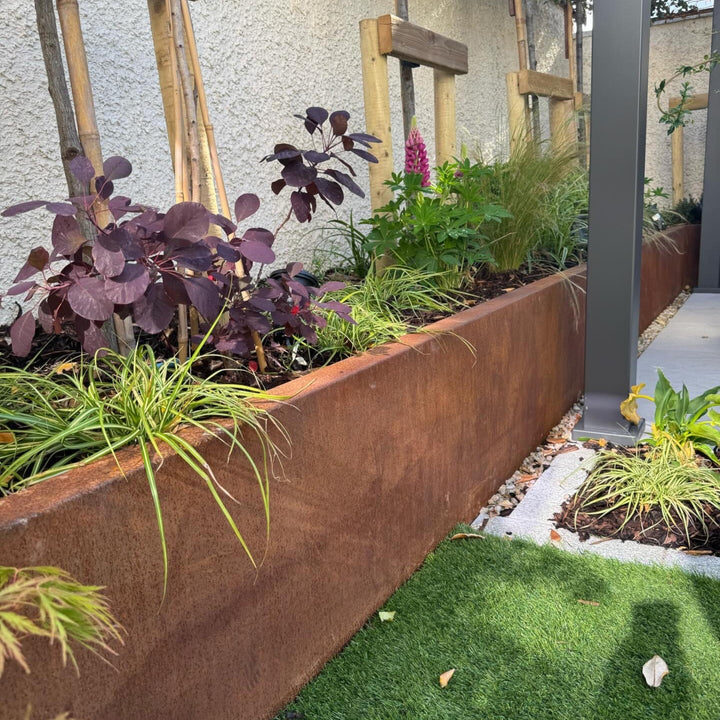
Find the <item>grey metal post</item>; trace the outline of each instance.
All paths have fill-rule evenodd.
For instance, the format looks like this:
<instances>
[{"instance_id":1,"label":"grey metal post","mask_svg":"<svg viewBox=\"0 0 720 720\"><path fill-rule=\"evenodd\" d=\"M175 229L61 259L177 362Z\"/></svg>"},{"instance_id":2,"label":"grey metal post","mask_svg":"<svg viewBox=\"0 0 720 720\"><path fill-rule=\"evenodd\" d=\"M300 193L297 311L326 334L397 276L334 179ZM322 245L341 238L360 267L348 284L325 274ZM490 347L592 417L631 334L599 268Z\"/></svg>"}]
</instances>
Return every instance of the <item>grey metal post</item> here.
<instances>
[{"instance_id":1,"label":"grey metal post","mask_svg":"<svg viewBox=\"0 0 720 720\"><path fill-rule=\"evenodd\" d=\"M602 0L594 5L592 61L592 123L590 169L589 241L586 331L585 392L585 412L574 432L574 437L601 437L618 443L633 444L643 428L630 425L620 414L619 407L635 380L639 316L641 251L650 16L650 0Z\"/></svg>"},{"instance_id":2,"label":"grey metal post","mask_svg":"<svg viewBox=\"0 0 720 720\"><path fill-rule=\"evenodd\" d=\"M720 65L711 70L709 83L703 197L704 195L701 235L699 275L697 292L720 292ZM720 2L715 1L713 18L713 32L711 46L713 51L720 52Z\"/></svg>"}]
</instances>

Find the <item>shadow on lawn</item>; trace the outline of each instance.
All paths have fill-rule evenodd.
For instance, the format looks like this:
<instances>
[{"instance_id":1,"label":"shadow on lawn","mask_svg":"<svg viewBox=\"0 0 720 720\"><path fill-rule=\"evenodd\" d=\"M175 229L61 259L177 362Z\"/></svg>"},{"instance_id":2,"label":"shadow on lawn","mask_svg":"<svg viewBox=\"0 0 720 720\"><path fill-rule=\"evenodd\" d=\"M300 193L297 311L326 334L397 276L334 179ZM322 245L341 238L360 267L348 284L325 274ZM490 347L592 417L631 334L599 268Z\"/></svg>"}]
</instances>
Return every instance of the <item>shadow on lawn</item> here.
<instances>
[{"instance_id":1,"label":"shadow on lawn","mask_svg":"<svg viewBox=\"0 0 720 720\"><path fill-rule=\"evenodd\" d=\"M679 645L679 612L676 606L667 602L647 602L633 606L629 632L619 645L617 651L606 667L602 689L594 713L587 716L597 720L609 718L621 717L625 720L646 720L650 718L688 720L695 717L692 711L692 700L696 695L693 681L684 655ZM652 688L647 685L641 671L644 664L656 654L664 659L670 668L670 674L664 678L659 688ZM668 707L673 707L673 715L668 715Z\"/></svg>"}]
</instances>

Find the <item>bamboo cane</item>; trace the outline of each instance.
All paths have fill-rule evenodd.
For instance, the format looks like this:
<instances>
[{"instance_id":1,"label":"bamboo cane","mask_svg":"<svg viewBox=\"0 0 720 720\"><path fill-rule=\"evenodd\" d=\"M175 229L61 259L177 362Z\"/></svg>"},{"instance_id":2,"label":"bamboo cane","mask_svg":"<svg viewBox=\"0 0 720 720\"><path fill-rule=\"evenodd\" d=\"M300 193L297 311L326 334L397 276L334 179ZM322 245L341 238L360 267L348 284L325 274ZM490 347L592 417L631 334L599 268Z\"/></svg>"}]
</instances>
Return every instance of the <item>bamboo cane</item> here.
<instances>
[{"instance_id":1,"label":"bamboo cane","mask_svg":"<svg viewBox=\"0 0 720 720\"><path fill-rule=\"evenodd\" d=\"M84 152L94 167L96 176L102 174L103 163L99 132L97 126L93 96L77 0L57 0L58 15L62 32L68 71L78 127L78 135ZM127 355L134 347L135 339L132 330L132 320L128 323L116 315L113 315L113 322L118 339L120 352ZM102 229L114 221L107 207L107 203L98 198L95 213L96 224Z\"/></svg>"},{"instance_id":2,"label":"bamboo cane","mask_svg":"<svg viewBox=\"0 0 720 720\"><path fill-rule=\"evenodd\" d=\"M186 0L182 0L181 4L187 40L187 47L195 80L198 102L203 125L205 129L220 205L222 212L226 217L231 218L231 212L225 187L216 144L213 125L210 121L207 101L194 31L188 5ZM258 332L253 330L251 334L256 353L259 372L265 372L267 368L267 363L261 339ZM245 300L249 299L249 294L243 290L241 294ZM241 266L237 273L240 277L244 271Z\"/></svg>"}]
</instances>

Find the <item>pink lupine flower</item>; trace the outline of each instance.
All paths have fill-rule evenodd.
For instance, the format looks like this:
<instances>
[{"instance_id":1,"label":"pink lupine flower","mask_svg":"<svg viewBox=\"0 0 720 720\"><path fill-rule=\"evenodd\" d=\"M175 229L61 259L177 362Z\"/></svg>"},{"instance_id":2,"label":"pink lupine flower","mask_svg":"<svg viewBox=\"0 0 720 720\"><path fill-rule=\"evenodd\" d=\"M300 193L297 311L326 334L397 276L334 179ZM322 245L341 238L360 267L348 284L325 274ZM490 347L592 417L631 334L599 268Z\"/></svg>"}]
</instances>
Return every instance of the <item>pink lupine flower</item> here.
<instances>
[{"instance_id":1,"label":"pink lupine flower","mask_svg":"<svg viewBox=\"0 0 720 720\"><path fill-rule=\"evenodd\" d=\"M414 173L422 175L422 187L430 186L430 171L426 147L423 139L419 132L415 118L413 118L412 126L405 145L405 173Z\"/></svg>"}]
</instances>

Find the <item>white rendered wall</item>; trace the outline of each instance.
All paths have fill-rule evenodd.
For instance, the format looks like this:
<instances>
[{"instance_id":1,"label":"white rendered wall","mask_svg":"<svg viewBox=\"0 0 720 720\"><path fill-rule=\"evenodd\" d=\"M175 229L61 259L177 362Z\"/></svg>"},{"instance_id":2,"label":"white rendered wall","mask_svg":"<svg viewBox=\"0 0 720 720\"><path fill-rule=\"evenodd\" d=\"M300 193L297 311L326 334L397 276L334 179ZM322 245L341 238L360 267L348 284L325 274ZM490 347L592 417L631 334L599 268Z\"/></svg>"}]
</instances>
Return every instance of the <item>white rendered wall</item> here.
<instances>
[{"instance_id":1,"label":"white rendered wall","mask_svg":"<svg viewBox=\"0 0 720 720\"><path fill-rule=\"evenodd\" d=\"M712 13L688 19L654 23L651 27L649 69L645 176L652 178L652 187L663 187L671 198L660 203L665 206L671 205L672 185L671 145L666 126L657 122L660 115L653 90L660 80L670 78L679 66L699 62L710 50ZM699 110L691 112L692 123L684 128L684 194L699 198L702 193L707 110ZM584 82L585 92L590 93L592 40L590 32L584 35ZM708 86L708 73L702 73L689 78L695 93L706 93ZM679 95L680 81L675 81L663 95L662 106L667 108L669 98Z\"/></svg>"},{"instance_id":2,"label":"white rendered wall","mask_svg":"<svg viewBox=\"0 0 720 720\"><path fill-rule=\"evenodd\" d=\"M288 206L285 192L277 199L268 188L278 169L258 162L278 141L303 142L307 136L293 115L313 104L350 111L352 130L364 130L358 21L394 11L392 0L370 0L360 3L331 0L211 0L190 2L211 114L231 204L241 192L257 192L264 203L254 223L275 229ZM127 0L122 3L79 0L104 157L121 154L133 162L133 176L117 183L117 192L165 210L174 200L171 163L145 0ZM28 199L61 199L68 193L59 159L57 132L36 30L33 4L27 0L2 0L3 18L0 35L0 208ZM487 159L505 150L507 130L505 74L518 68L515 27L506 2L497 0L413 0L410 4L411 21L469 45L469 74L457 79L457 140L479 148ZM50 216L41 210L13 219L0 218L0 292L7 288L31 247L49 243ZM538 69L565 75L562 12L548 0L532 0L536 6ZM295 259L310 262L322 223L333 215L324 207L310 226L288 225L276 243L280 263ZM415 70L418 122L433 156L432 70ZM396 168L402 164L402 133L398 62L389 60ZM339 208L339 217L367 217L369 203L353 198ZM359 184L367 190L367 172L358 158ZM0 315L1 322L15 314L10 302Z\"/></svg>"}]
</instances>

